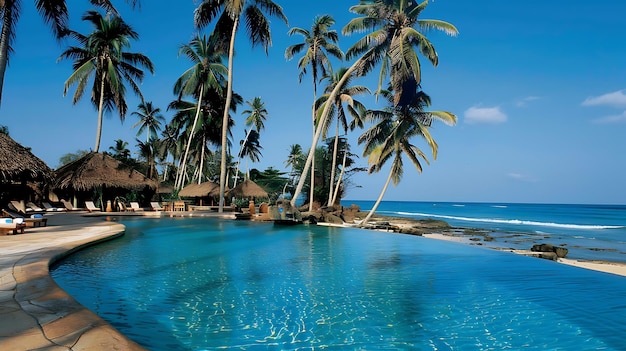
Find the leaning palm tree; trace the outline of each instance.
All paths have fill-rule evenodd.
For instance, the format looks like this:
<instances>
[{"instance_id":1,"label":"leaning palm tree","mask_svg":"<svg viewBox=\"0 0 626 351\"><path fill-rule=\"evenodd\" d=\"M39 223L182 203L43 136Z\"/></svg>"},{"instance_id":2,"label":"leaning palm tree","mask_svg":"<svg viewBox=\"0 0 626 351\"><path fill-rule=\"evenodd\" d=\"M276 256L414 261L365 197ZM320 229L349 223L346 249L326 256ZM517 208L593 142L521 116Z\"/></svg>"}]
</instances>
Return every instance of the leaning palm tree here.
<instances>
[{"instance_id":1,"label":"leaning palm tree","mask_svg":"<svg viewBox=\"0 0 626 351\"><path fill-rule=\"evenodd\" d=\"M313 84L312 124L312 136L315 137L316 115L315 101L317 100L317 84L321 77L327 76L332 73L332 66L330 62L329 55L343 61L344 54L336 44L339 39L338 33L334 30L329 29L336 23L331 15L324 15L315 17L311 30L295 27L289 30L288 35L301 34L304 38L304 42L292 45L287 48L285 52L285 58L290 61L294 55L306 50L304 54L298 62L298 67L300 71L299 77L300 83L310 65ZM309 212L312 208L314 191L314 177L311 177L311 187L309 201ZM314 165L316 161L312 160L311 165L311 174L315 173Z\"/></svg>"},{"instance_id":2,"label":"leaning palm tree","mask_svg":"<svg viewBox=\"0 0 626 351\"><path fill-rule=\"evenodd\" d=\"M139 131L138 129L137 136L139 136L145 129L146 133L146 143L152 138L156 139L158 136L157 132L161 130L161 124L165 122L165 118L161 113L161 109L153 106L152 102L148 102L142 101L138 106L138 111L133 112L131 115L137 116L140 120L132 127L134 128L139 126Z\"/></svg>"},{"instance_id":3,"label":"leaning palm tree","mask_svg":"<svg viewBox=\"0 0 626 351\"><path fill-rule=\"evenodd\" d=\"M174 88L174 93L178 95L179 99L187 95L191 95L197 99L197 104L195 110L195 115L188 139L184 154L179 168L177 180L177 187L181 189L183 176L185 172L189 151L200 115L203 104L203 99L209 90L213 90L219 92L223 91L224 80L224 76L227 72L226 67L222 64L222 60L224 52L215 43L214 39L210 39L204 36L197 36L188 44L182 45L179 52L180 55L185 55L194 65L182 74L176 82Z\"/></svg>"},{"instance_id":4,"label":"leaning palm tree","mask_svg":"<svg viewBox=\"0 0 626 351\"><path fill-rule=\"evenodd\" d=\"M271 42L270 23L264 13L277 17L286 23L287 19L283 12L282 7L270 0L202 0L195 11L195 16L194 20L197 27L202 28L206 27L213 19L218 18L215 28L214 33L218 38L230 38L228 45L228 70L227 93L223 113L222 148L220 174L220 188L219 211L223 213L224 197L226 182L227 141L227 129L230 107L232 101L233 65L235 38L241 17L244 17L250 40L253 46L260 44L265 49L266 55Z\"/></svg>"},{"instance_id":5,"label":"leaning palm tree","mask_svg":"<svg viewBox=\"0 0 626 351\"><path fill-rule=\"evenodd\" d=\"M348 129L353 130L357 127L363 128L363 120L366 110L365 106L359 101L354 96L371 93L367 87L358 85L351 86L352 78L342 79L346 73L347 68L342 68L326 78L328 79L328 84L325 90L328 93L324 95L316 102L316 107L320 113L328 102L328 95L336 86L339 82L343 82L343 86L339 91L334 101L330 102L331 106L329 116L322 127L322 138L325 139L331 126L332 118L336 117L335 133L333 150L332 163L330 175L330 188L328 200L328 206L332 206L336 197L333 190L335 179L335 171L337 167L337 158L340 130L341 126L344 135L348 133ZM347 113L353 118L348 124Z\"/></svg>"},{"instance_id":6,"label":"leaning palm tree","mask_svg":"<svg viewBox=\"0 0 626 351\"><path fill-rule=\"evenodd\" d=\"M247 145L250 135L254 130L257 134L257 138L261 130L264 129L264 122L268 117L268 112L260 97L256 97L251 101L247 101L248 109L244 110L242 113L247 116L245 124L249 128L244 139L241 143L241 147L238 156L237 166L235 174L234 188L237 184L240 160L244 155L243 148Z\"/></svg>"},{"instance_id":7,"label":"leaning palm tree","mask_svg":"<svg viewBox=\"0 0 626 351\"><path fill-rule=\"evenodd\" d=\"M389 103L389 107L381 111L368 111L368 119L377 122L358 139L359 144L364 144L364 156L369 156L368 162L370 166L369 173L379 172L388 160L392 160L388 177L377 200L368 214L359 226L364 226L370 219L382 200L390 182L393 181L394 186L398 184L404 172L402 156L405 155L414 165L419 172L423 171L420 158L429 163L424 152L410 142L413 137L422 137L430 148L433 159L436 159L438 146L428 130L435 119L450 125L455 124L457 119L454 114L444 111L424 111L431 103L429 96L421 91L415 92L416 84L406 84L401 97L402 105L397 105L394 101L398 94L392 94L387 91L383 91Z\"/></svg>"},{"instance_id":8,"label":"leaning palm tree","mask_svg":"<svg viewBox=\"0 0 626 351\"><path fill-rule=\"evenodd\" d=\"M421 81L420 61L417 54L417 50L434 65L438 65L438 56L433 45L420 30L438 29L450 35L455 35L459 32L452 24L439 20L420 19L419 17L428 4L428 0L418 3L413 0L361 0L359 4L351 7L350 11L362 16L350 21L343 29L343 34L347 35L357 32L369 32L352 46L346 54L347 59L359 57L345 73L343 79L347 79L354 74L361 76L366 74L380 63L381 69L379 87L388 76L396 95L401 93L403 82L408 79L415 79L419 85ZM324 108L319 118L319 124L304 169L304 174L297 186L292 202L293 206L302 188L304 179L313 157L313 151L320 136L322 127L329 115L331 105L327 104ZM339 82L329 95L329 100L334 100L344 82Z\"/></svg>"},{"instance_id":9,"label":"leaning palm tree","mask_svg":"<svg viewBox=\"0 0 626 351\"><path fill-rule=\"evenodd\" d=\"M132 88L135 93L143 99L139 86L144 76L144 72L140 67L146 68L149 72L154 73L154 66L147 56L137 53L131 53L126 51L130 46L130 39L138 39L138 34L119 17L108 15L104 18L98 11L89 11L81 18L93 25L94 31L86 36L68 29L68 35L78 41L81 46L71 46L60 55L59 60L66 59L74 60L73 67L74 71L65 82L64 91L65 96L71 86L77 84L73 99L75 105L82 97L88 84L92 80L91 101L98 109L98 121L94 153L99 151L103 117L104 112L117 109L120 119L124 120L127 110L125 99L125 82Z\"/></svg>"},{"instance_id":10,"label":"leaning palm tree","mask_svg":"<svg viewBox=\"0 0 626 351\"><path fill-rule=\"evenodd\" d=\"M12 45L15 40L17 24L21 13L21 0L0 0L0 22L2 25L0 32L0 103L2 98L4 78L11 53L13 52ZM69 18L69 14L65 0L36 0L35 4L38 11L46 23L50 26L53 34L57 40L64 35L66 31ZM117 11L110 0L89 0L89 4L102 8L108 12L113 14L118 15ZM132 7L139 6L139 0L126 0Z\"/></svg>"}]
</instances>

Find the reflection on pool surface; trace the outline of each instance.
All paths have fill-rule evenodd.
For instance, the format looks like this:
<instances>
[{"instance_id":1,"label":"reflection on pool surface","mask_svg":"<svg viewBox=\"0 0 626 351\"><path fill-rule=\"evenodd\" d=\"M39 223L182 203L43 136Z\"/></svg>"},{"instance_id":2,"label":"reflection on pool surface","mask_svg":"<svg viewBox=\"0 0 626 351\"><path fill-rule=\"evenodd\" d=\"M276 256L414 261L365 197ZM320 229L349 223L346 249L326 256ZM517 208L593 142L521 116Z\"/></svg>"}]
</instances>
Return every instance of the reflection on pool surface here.
<instances>
[{"instance_id":1,"label":"reflection on pool surface","mask_svg":"<svg viewBox=\"0 0 626 351\"><path fill-rule=\"evenodd\" d=\"M278 349L385 350L499 350L506 349L555 350L623 350L626 343L626 278L571 267L548 261L419 237L371 231L310 226L276 227L270 224L202 218L123 220L128 229L125 237L75 253L52 269L53 278L75 298L131 338L150 350L202 350L227 347L247 350Z\"/></svg>"}]
</instances>

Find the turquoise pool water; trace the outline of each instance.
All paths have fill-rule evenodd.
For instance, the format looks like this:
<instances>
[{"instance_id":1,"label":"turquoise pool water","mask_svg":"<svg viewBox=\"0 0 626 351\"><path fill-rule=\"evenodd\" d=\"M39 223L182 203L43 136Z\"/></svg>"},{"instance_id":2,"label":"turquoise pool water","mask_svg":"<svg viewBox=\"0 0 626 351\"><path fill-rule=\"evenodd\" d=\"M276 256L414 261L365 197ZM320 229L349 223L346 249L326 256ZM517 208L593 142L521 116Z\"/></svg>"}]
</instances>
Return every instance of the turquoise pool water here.
<instances>
[{"instance_id":1,"label":"turquoise pool water","mask_svg":"<svg viewBox=\"0 0 626 351\"><path fill-rule=\"evenodd\" d=\"M120 239L98 245L72 255L51 269L53 278L81 303L101 316L121 331L150 350L210 350L221 348L248 350L530 350L624 350L626 343L626 278L574 268L543 260L413 236L369 231L311 226L283 227L245 221L224 221L206 218L164 219L124 220L128 234Z\"/></svg>"}]
</instances>

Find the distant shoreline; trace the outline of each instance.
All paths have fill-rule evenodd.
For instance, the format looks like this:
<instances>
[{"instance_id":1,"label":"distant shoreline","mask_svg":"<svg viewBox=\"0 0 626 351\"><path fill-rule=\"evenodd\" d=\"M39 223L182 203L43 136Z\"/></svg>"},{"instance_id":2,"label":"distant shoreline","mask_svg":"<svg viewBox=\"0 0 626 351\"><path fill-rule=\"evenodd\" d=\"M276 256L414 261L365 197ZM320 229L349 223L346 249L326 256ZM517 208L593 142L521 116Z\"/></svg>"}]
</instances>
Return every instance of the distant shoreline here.
<instances>
[{"instance_id":1,"label":"distant shoreline","mask_svg":"<svg viewBox=\"0 0 626 351\"><path fill-rule=\"evenodd\" d=\"M531 251L521 250L516 250L504 247L496 242L487 242L480 235L470 234L466 234L449 226L446 228L441 224L446 222L440 221L439 225L433 225L428 221L394 216L380 215L375 214L369 223L388 223L390 227L406 228L411 229L418 229L418 232L412 233L407 231L405 234L409 234L418 235L429 239L449 241L468 245L481 246L496 250L518 254L527 254ZM626 263L600 260L582 260L566 258L559 258L556 262L576 267L598 271L622 276L626 277Z\"/></svg>"}]
</instances>

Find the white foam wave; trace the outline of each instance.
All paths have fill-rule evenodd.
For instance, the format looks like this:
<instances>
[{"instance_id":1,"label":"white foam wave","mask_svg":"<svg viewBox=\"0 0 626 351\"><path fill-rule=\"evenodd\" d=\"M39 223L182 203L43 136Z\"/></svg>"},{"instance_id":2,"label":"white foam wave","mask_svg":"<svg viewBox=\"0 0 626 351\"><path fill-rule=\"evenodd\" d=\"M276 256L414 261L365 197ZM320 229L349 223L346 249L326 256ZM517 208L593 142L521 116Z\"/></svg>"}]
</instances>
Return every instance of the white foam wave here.
<instances>
[{"instance_id":1,"label":"white foam wave","mask_svg":"<svg viewBox=\"0 0 626 351\"><path fill-rule=\"evenodd\" d=\"M396 212L400 215L411 216L415 216L435 218L475 222L491 223L515 225L524 225L537 226L561 228L586 230L603 229L617 229L624 228L624 226L594 225L564 224L560 223L542 222L513 219L503 219L481 218L462 217L424 213L408 212Z\"/></svg>"},{"instance_id":2,"label":"white foam wave","mask_svg":"<svg viewBox=\"0 0 626 351\"><path fill-rule=\"evenodd\" d=\"M508 208L508 206L502 205L494 205L491 207L496 208Z\"/></svg>"}]
</instances>

